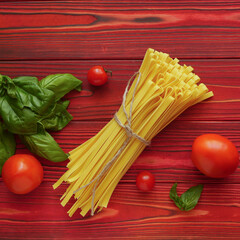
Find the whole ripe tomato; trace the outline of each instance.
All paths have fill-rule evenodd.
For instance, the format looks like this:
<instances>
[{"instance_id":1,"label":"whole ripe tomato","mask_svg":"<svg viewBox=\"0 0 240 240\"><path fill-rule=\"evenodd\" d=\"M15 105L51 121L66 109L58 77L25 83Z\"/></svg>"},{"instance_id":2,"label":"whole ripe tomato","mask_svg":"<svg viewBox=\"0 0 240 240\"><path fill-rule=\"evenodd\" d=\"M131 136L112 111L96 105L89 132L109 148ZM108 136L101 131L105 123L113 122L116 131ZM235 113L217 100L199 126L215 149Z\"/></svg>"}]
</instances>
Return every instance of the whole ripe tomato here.
<instances>
[{"instance_id":1,"label":"whole ripe tomato","mask_svg":"<svg viewBox=\"0 0 240 240\"><path fill-rule=\"evenodd\" d=\"M108 75L107 73L112 71L106 70L101 66L94 66L90 68L87 75L87 80L88 78L89 83L95 86L100 86L104 84L108 81Z\"/></svg>"},{"instance_id":2,"label":"whole ripe tomato","mask_svg":"<svg viewBox=\"0 0 240 240\"><path fill-rule=\"evenodd\" d=\"M151 191L155 184L155 178L153 174L148 171L143 171L139 173L136 180L136 186L137 186L139 190L144 191Z\"/></svg>"},{"instance_id":3,"label":"whole ripe tomato","mask_svg":"<svg viewBox=\"0 0 240 240\"><path fill-rule=\"evenodd\" d=\"M33 156L28 154L15 154L8 159L3 166L2 171L2 177L4 182L10 191L17 194L25 194L30 192L40 185L43 179L43 168L39 161Z\"/></svg>"},{"instance_id":4,"label":"whole ripe tomato","mask_svg":"<svg viewBox=\"0 0 240 240\"><path fill-rule=\"evenodd\" d=\"M195 139L194 144L193 142L192 149L191 158L196 167L204 174L209 177L216 178L222 178L226 177L234 172L238 166L239 162L239 156L238 152L236 148L232 142L226 138L220 135L216 134L203 134Z\"/></svg>"}]
</instances>

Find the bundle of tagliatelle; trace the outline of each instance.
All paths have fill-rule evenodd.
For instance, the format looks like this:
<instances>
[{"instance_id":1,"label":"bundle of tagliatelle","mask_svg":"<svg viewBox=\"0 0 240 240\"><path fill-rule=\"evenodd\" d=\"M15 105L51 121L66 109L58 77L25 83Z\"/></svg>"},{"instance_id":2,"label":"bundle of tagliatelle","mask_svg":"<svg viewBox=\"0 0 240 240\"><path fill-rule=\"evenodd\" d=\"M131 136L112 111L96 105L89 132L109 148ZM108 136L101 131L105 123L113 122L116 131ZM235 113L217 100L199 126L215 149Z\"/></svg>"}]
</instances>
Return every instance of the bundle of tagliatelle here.
<instances>
[{"instance_id":1,"label":"bundle of tagliatelle","mask_svg":"<svg viewBox=\"0 0 240 240\"><path fill-rule=\"evenodd\" d=\"M198 85L200 78L192 72L193 68L189 66L183 66L178 63L178 59L173 59L167 54L150 49L148 49L139 70L129 81L123 96L123 100L122 105L109 123L93 137L69 153L69 162L67 166L68 170L63 175L52 187L56 188L64 181L69 184L68 188L61 198L61 203L64 207L73 195L76 200L68 212L71 217L77 209L81 207L81 215L84 216L91 210L91 215L107 206L113 192L120 180L145 148L157 134L187 108L214 95L208 91L207 87L202 83Z\"/></svg>"}]
</instances>

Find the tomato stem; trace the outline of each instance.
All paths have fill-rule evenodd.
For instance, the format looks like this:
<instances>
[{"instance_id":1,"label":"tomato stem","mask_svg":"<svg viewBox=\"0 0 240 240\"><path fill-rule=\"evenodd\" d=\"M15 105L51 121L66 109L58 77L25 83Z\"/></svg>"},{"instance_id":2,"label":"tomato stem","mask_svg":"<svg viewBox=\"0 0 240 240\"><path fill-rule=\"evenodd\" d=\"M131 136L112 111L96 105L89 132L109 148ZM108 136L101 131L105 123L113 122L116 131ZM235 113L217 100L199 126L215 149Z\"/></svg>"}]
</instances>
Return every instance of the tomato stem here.
<instances>
[{"instance_id":1,"label":"tomato stem","mask_svg":"<svg viewBox=\"0 0 240 240\"><path fill-rule=\"evenodd\" d=\"M112 75L112 71L110 70L108 70L104 68L104 70L106 73L110 73L111 77Z\"/></svg>"}]
</instances>

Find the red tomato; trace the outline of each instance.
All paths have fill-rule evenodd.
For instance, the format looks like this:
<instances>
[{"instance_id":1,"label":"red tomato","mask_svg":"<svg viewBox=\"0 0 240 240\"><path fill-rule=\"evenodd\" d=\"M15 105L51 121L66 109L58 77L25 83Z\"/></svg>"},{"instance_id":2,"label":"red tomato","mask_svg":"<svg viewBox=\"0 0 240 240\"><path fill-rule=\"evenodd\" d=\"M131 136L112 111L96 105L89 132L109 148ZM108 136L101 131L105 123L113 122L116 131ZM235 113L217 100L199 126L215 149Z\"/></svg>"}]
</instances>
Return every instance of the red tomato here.
<instances>
[{"instance_id":1,"label":"red tomato","mask_svg":"<svg viewBox=\"0 0 240 240\"><path fill-rule=\"evenodd\" d=\"M136 180L136 186L137 186L139 190L144 191L151 191L154 186L155 182L155 179L153 174L148 171L143 171L139 173Z\"/></svg>"},{"instance_id":2,"label":"red tomato","mask_svg":"<svg viewBox=\"0 0 240 240\"><path fill-rule=\"evenodd\" d=\"M87 78L89 82L89 83L95 86L100 86L104 84L108 81L108 77L107 73L110 72L111 74L111 71L106 70L101 66L94 66L88 71Z\"/></svg>"},{"instance_id":3,"label":"red tomato","mask_svg":"<svg viewBox=\"0 0 240 240\"><path fill-rule=\"evenodd\" d=\"M43 179L43 168L39 161L34 157L32 155L24 154L15 154L8 159L3 166L2 171L2 177L4 182L10 191L17 194L25 194L30 192L40 185Z\"/></svg>"},{"instance_id":4,"label":"red tomato","mask_svg":"<svg viewBox=\"0 0 240 240\"><path fill-rule=\"evenodd\" d=\"M239 155L237 150L233 143L226 138L220 135L216 134L205 134L196 138L193 144L191 157L193 162L198 169L204 174L209 177L216 178L223 178L231 174L235 171L238 166L239 162Z\"/></svg>"}]
</instances>

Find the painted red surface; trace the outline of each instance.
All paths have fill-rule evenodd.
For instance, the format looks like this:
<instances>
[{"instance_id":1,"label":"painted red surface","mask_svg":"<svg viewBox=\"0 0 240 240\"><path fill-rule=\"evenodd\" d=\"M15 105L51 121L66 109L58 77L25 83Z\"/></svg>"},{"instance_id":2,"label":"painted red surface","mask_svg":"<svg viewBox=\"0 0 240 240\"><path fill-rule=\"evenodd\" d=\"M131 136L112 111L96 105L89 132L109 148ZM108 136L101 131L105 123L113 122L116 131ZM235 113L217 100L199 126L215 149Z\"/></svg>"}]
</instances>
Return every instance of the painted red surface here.
<instances>
[{"instance_id":1,"label":"painted red surface","mask_svg":"<svg viewBox=\"0 0 240 240\"><path fill-rule=\"evenodd\" d=\"M112 197L108 208L93 217L83 219L78 212L70 219L66 213L71 204L64 208L60 205L59 198L66 188L62 187L54 191L51 186L66 170L66 162L56 164L40 158L44 168L44 180L40 187L28 195L22 196L14 195L7 190L0 176L0 239L221 239L240 239L240 166L233 175L225 179L210 179L202 175L193 165L190 159L191 146L194 139L201 134L210 132L221 134L228 137L240 151L240 62L239 1L172 1L52 1L8 1L0 3L0 73L13 77L27 75L36 76L40 79L49 74L56 73L72 73L83 81L83 92L73 91L65 97L71 101L69 109L74 118L67 127L53 135L64 151L68 152L96 134L112 117L121 104L123 92L127 81L139 67L145 52L148 47L165 52L180 59L182 64L192 65L204 84L215 93L214 97L187 110L159 134L140 156L120 182ZM178 187L179 194L188 188L199 183L205 184L198 206L190 212L183 212L177 209L169 197L170 189L174 182L179 182ZM90 86L86 79L87 70L96 63L112 70L113 75L105 86L100 88ZM149 170L155 175L156 183L154 190L146 194L139 192L135 185L135 178L140 170ZM17 138L18 146L17 152L28 152Z\"/></svg>"}]
</instances>

